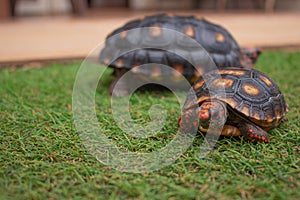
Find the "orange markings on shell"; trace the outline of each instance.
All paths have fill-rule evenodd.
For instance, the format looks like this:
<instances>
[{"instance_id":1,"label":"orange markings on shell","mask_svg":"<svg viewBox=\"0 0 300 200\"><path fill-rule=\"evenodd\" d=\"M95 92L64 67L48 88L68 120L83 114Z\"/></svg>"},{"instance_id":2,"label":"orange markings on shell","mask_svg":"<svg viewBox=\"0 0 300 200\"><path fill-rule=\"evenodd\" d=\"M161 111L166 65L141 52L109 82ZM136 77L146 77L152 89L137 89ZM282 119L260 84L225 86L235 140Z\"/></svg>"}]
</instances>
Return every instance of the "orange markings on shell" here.
<instances>
[{"instance_id":1,"label":"orange markings on shell","mask_svg":"<svg viewBox=\"0 0 300 200\"><path fill-rule=\"evenodd\" d=\"M193 86L195 90L197 90L202 87L205 82L204 80L201 81L194 84L196 85Z\"/></svg>"},{"instance_id":2,"label":"orange markings on shell","mask_svg":"<svg viewBox=\"0 0 300 200\"><path fill-rule=\"evenodd\" d=\"M125 39L127 36L127 31L122 31L119 36L121 39Z\"/></svg>"},{"instance_id":3,"label":"orange markings on shell","mask_svg":"<svg viewBox=\"0 0 300 200\"><path fill-rule=\"evenodd\" d=\"M243 91L247 94L251 96L258 96L260 93L261 92L258 88L251 84L244 84L243 87Z\"/></svg>"},{"instance_id":4,"label":"orange markings on shell","mask_svg":"<svg viewBox=\"0 0 300 200\"><path fill-rule=\"evenodd\" d=\"M119 67L123 67L123 60L122 59L118 59L116 65L116 67L121 68Z\"/></svg>"},{"instance_id":5,"label":"orange markings on shell","mask_svg":"<svg viewBox=\"0 0 300 200\"><path fill-rule=\"evenodd\" d=\"M157 26L159 25L155 25L151 27L150 30L150 35L153 37L157 37L161 35L162 34L162 30L161 27Z\"/></svg>"},{"instance_id":6,"label":"orange markings on shell","mask_svg":"<svg viewBox=\"0 0 300 200\"><path fill-rule=\"evenodd\" d=\"M220 70L220 74L227 74L240 76L245 75L245 71L239 70Z\"/></svg>"},{"instance_id":7,"label":"orange markings on shell","mask_svg":"<svg viewBox=\"0 0 300 200\"><path fill-rule=\"evenodd\" d=\"M249 115L249 107L243 106L241 110L241 112L247 116Z\"/></svg>"},{"instance_id":8,"label":"orange markings on shell","mask_svg":"<svg viewBox=\"0 0 300 200\"><path fill-rule=\"evenodd\" d=\"M187 36L191 37L195 37L195 31L193 27L191 26L185 26L184 28L184 32Z\"/></svg>"},{"instance_id":9,"label":"orange markings on shell","mask_svg":"<svg viewBox=\"0 0 300 200\"><path fill-rule=\"evenodd\" d=\"M232 87L232 86L234 82L235 81L231 79L222 78L214 80L212 84L214 85L212 86L219 88L219 87L223 87L227 88Z\"/></svg>"},{"instance_id":10,"label":"orange markings on shell","mask_svg":"<svg viewBox=\"0 0 300 200\"><path fill-rule=\"evenodd\" d=\"M223 34L221 33L217 33L216 32L215 37L218 42L222 42L222 44L225 40L225 38Z\"/></svg>"},{"instance_id":11,"label":"orange markings on shell","mask_svg":"<svg viewBox=\"0 0 300 200\"><path fill-rule=\"evenodd\" d=\"M266 85L271 86L272 86L272 82L266 77L261 75L259 77Z\"/></svg>"},{"instance_id":12,"label":"orange markings on shell","mask_svg":"<svg viewBox=\"0 0 300 200\"><path fill-rule=\"evenodd\" d=\"M257 120L261 119L260 118L260 113L257 111L253 111L253 115L252 113L253 116L251 117Z\"/></svg>"}]
</instances>

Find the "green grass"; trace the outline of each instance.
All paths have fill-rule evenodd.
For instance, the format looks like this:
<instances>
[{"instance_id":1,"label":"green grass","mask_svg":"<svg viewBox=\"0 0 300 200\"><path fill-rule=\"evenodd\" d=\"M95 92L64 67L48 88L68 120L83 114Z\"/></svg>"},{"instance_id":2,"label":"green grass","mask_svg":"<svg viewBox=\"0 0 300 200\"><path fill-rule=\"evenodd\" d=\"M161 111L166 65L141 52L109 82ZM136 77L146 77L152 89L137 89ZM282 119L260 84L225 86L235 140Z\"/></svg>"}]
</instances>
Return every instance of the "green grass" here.
<instances>
[{"instance_id":1,"label":"green grass","mask_svg":"<svg viewBox=\"0 0 300 200\"><path fill-rule=\"evenodd\" d=\"M300 199L300 193L300 116L300 107L299 103L300 95L300 52L264 52L256 66L260 70L270 75L280 87L289 105L288 121L270 132L271 142L267 144L252 144L241 139L227 138L218 141L214 150L206 157L202 159L197 156L203 139L201 135L196 137L191 147L171 165L155 171L138 174L120 172L98 162L83 145L73 123L72 114L72 89L79 63L65 65L61 64L54 64L43 68L35 69L0 70L0 122L0 199L117 199L252 199ZM118 145L135 152L151 152L161 148L172 140L177 130L177 119L180 109L175 97L170 92L140 92L131 97L131 114L141 125L149 122L148 110L152 104L161 104L167 111L168 115L166 123L161 132L151 138L145 139L139 139L131 138L118 128L111 115L109 94L107 89L112 79L107 71L97 92L97 114L101 123L105 128L105 133Z\"/></svg>"}]
</instances>

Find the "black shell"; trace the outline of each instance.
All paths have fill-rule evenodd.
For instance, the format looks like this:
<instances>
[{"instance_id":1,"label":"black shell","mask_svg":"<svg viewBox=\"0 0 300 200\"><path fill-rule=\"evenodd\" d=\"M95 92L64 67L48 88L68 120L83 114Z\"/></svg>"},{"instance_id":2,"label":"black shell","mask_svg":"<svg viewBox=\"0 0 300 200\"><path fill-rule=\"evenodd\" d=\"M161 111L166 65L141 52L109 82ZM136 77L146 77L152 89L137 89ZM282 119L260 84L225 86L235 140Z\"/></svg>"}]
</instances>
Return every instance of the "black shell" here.
<instances>
[{"instance_id":1,"label":"black shell","mask_svg":"<svg viewBox=\"0 0 300 200\"><path fill-rule=\"evenodd\" d=\"M172 16L165 14L160 14L158 15L148 16L143 19L134 20L127 23L114 31L108 36L104 47L100 55L100 62L106 64L114 68L125 68L129 69L135 66L147 63L158 63L174 67L173 65L180 66L182 75L194 75L195 73L193 66L184 59L176 54L161 50L158 48L166 47L171 43L176 45L176 49L182 53L184 58L198 59L200 52L195 52L192 48L188 48L188 44L184 43L184 41L167 41L172 39L167 37L160 41L154 41L144 37L142 38L137 38L126 31L136 28L154 27L153 34L160 34L164 32L164 28L175 30L191 37L201 44L210 55L218 67L226 67L233 66L243 68L252 68L252 64L242 53L236 41L227 30L220 26L207 21L204 19L198 19L192 16ZM154 48L142 49L143 45L149 45ZM140 48L133 51L127 52L127 49L131 49L135 47ZM147 75L151 74L151 70L150 72L140 72ZM120 33L119 37L109 37Z\"/></svg>"},{"instance_id":2,"label":"black shell","mask_svg":"<svg viewBox=\"0 0 300 200\"><path fill-rule=\"evenodd\" d=\"M197 97L197 104L200 105L203 101L211 99L218 99L224 102L229 106L231 111L236 112L267 130L277 126L282 120L288 109L283 96L275 82L263 73L253 69L226 68L224 69L213 71L206 74L192 85ZM192 97L190 95L185 102L184 110L194 107L195 102L191 101Z\"/></svg>"}]
</instances>

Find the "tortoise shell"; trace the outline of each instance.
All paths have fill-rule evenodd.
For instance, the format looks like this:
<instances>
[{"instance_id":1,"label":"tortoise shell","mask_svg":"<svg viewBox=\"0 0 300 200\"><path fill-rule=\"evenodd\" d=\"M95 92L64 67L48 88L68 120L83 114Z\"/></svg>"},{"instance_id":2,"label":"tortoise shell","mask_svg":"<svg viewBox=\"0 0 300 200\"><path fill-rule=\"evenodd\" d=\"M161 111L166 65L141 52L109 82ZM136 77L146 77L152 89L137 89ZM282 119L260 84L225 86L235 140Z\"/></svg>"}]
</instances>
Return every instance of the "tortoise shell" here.
<instances>
[{"instance_id":1,"label":"tortoise shell","mask_svg":"<svg viewBox=\"0 0 300 200\"><path fill-rule=\"evenodd\" d=\"M212 23L204 19L198 19L192 16L176 16L163 14L148 16L143 19L132 20L121 27L115 30L107 36L105 45L100 54L100 62L116 69L130 69L136 66L148 63L158 63L173 67L175 69L185 76L191 76L195 75L194 67L183 58L197 59L201 53L193 50L193 44L189 44L184 41L173 40L168 34L164 37L166 29L174 30L184 34L192 38L203 46L215 63L217 67L224 67L235 66L241 68L252 68L254 59L250 59L246 54L242 52L236 41L228 31L222 27ZM150 27L148 35L142 34L137 36L127 30L145 27ZM162 50L161 49L175 44L175 49L182 53L184 58L179 56L174 53ZM138 72L147 75L152 75L153 71L142 70ZM151 48L140 48L144 46L151 46ZM128 49L135 49L135 50L127 52ZM111 37L118 34L120 34L116 37ZM161 74L165 76L170 74ZM156 75L158 70L156 70Z\"/></svg>"},{"instance_id":2,"label":"tortoise shell","mask_svg":"<svg viewBox=\"0 0 300 200\"><path fill-rule=\"evenodd\" d=\"M283 94L280 92L279 88L272 79L257 70L251 69L227 68L226 69L216 70L206 74L192 85L197 97L197 104L199 105L206 100L215 99L225 102L229 108L229 111L236 113L237 116L253 122L265 130L269 130L279 125L279 124L283 119L288 110L287 105L285 102ZM195 101L191 101L191 95L187 99L183 110L187 110L195 106Z\"/></svg>"}]
</instances>

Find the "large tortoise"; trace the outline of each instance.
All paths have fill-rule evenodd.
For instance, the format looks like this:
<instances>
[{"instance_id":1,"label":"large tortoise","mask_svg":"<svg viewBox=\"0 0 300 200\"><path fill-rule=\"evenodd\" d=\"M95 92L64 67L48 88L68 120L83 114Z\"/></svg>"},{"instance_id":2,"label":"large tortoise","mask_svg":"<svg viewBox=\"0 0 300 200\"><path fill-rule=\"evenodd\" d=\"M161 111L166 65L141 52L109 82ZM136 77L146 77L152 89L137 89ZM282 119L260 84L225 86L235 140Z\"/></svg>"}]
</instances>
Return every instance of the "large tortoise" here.
<instances>
[{"instance_id":1,"label":"large tortoise","mask_svg":"<svg viewBox=\"0 0 300 200\"><path fill-rule=\"evenodd\" d=\"M185 132L198 129L203 132L207 132L210 123L211 131L213 134L215 130L222 130L220 135L229 136L235 136L244 135L247 139L262 142L269 142L269 137L267 132L278 125L286 119L284 117L288 110L288 108L283 95L274 81L264 74L256 70L252 69L226 68L227 69L216 70L208 73L194 83L192 90L196 93L190 93L185 102L179 122L181 129ZM199 117L199 127L194 128L196 123L198 125L197 117Z\"/></svg>"},{"instance_id":2,"label":"large tortoise","mask_svg":"<svg viewBox=\"0 0 300 200\"><path fill-rule=\"evenodd\" d=\"M252 68L256 60L260 53L260 49L256 48L246 49L248 48L240 48L236 41L228 31L222 27L212 23L204 19L198 19L192 16L177 16L166 14L159 14L157 15L148 16L143 19L132 20L121 27L115 30L107 36L105 45L100 54L100 62L104 64L108 65L114 69L114 75L118 77L122 76L128 70L147 63L158 63L172 67L178 71L192 83L200 77L200 76L191 64L184 58L199 59L201 52L192 49L188 46L194 44L186 44L177 40L171 41L164 41L171 39L168 36L164 37L161 36L169 34L166 29L175 30L190 37L200 44L208 52L218 68L233 66L243 68ZM162 70L156 69L147 70L146 68L141 70L135 70L138 74L142 74L146 76L168 76L171 74L163 74ZM128 31L137 28L149 28L149 35L141 34L137 36L133 36L136 32L133 33ZM183 58L171 52L166 51L161 49L165 49L171 45L175 45L175 49L181 52L185 56ZM144 46L150 46L153 48L141 48ZM114 87L115 81L110 88ZM127 49L133 50L128 52Z\"/></svg>"}]
</instances>

